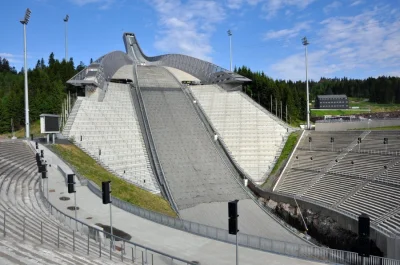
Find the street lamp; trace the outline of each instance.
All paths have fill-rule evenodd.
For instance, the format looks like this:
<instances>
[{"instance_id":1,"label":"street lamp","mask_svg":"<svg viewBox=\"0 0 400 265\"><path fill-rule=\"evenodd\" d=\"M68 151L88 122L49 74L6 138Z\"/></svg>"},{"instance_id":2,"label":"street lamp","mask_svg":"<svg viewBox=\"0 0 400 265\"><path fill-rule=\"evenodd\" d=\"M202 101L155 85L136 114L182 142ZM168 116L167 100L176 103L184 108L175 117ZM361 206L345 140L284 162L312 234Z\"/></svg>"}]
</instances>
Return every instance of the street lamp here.
<instances>
[{"instance_id":1,"label":"street lamp","mask_svg":"<svg viewBox=\"0 0 400 265\"><path fill-rule=\"evenodd\" d=\"M309 43L306 37L302 38L302 43L305 47L305 56L306 74L306 88L307 106L307 129L310 129L310 118L309 101L309 92L308 75L308 68L307 51L307 45L309 45Z\"/></svg>"},{"instance_id":2,"label":"street lamp","mask_svg":"<svg viewBox=\"0 0 400 265\"><path fill-rule=\"evenodd\" d=\"M21 24L23 24L24 42L24 83L25 103L25 129L26 135L25 135L28 140L30 132L29 113L29 109L28 88L28 83L27 62L27 54L26 33L26 25L28 24L30 17L31 11L28 7L26 10L25 16L23 20L20 20Z\"/></svg>"},{"instance_id":3,"label":"street lamp","mask_svg":"<svg viewBox=\"0 0 400 265\"><path fill-rule=\"evenodd\" d=\"M67 40L67 23L69 19L69 15L65 15L67 16L63 19L65 23L65 59L66 63L68 59L68 55Z\"/></svg>"},{"instance_id":4,"label":"street lamp","mask_svg":"<svg viewBox=\"0 0 400 265\"><path fill-rule=\"evenodd\" d=\"M232 43L231 38L232 40L232 34L231 30L229 30L227 31L230 41L230 70L232 73Z\"/></svg>"}]
</instances>

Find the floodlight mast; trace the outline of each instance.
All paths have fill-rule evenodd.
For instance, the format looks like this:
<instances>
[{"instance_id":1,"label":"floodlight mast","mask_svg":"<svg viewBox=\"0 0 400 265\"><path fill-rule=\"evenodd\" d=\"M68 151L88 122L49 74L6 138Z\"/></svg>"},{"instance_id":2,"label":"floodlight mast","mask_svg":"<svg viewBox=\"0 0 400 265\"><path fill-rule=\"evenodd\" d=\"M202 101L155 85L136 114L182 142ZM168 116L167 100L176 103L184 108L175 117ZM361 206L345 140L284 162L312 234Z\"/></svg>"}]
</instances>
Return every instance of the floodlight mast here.
<instances>
[{"instance_id":1,"label":"floodlight mast","mask_svg":"<svg viewBox=\"0 0 400 265\"><path fill-rule=\"evenodd\" d=\"M309 100L309 92L308 75L308 66L307 49L307 45L309 45L309 43L306 37L302 38L302 43L305 47L305 57L306 75L306 93L307 101L306 99L307 105L307 129L309 130L311 129L310 124L310 117Z\"/></svg>"},{"instance_id":2,"label":"floodlight mast","mask_svg":"<svg viewBox=\"0 0 400 265\"><path fill-rule=\"evenodd\" d=\"M230 70L232 73L232 40L231 42L232 38L232 34L231 30L229 30L227 31L230 41Z\"/></svg>"},{"instance_id":3,"label":"floodlight mast","mask_svg":"<svg viewBox=\"0 0 400 265\"><path fill-rule=\"evenodd\" d=\"M63 20L65 23L65 59L66 63L68 60L68 47L67 43L68 45L67 40L67 26L69 18L69 17L68 13L65 18Z\"/></svg>"},{"instance_id":4,"label":"floodlight mast","mask_svg":"<svg viewBox=\"0 0 400 265\"><path fill-rule=\"evenodd\" d=\"M26 10L25 16L23 20L20 20L20 23L23 24L24 44L24 84L25 104L25 136L28 140L30 133L29 110L28 87L28 83L27 62L27 52L26 31L26 25L28 24L30 17L31 11L28 7Z\"/></svg>"}]
</instances>

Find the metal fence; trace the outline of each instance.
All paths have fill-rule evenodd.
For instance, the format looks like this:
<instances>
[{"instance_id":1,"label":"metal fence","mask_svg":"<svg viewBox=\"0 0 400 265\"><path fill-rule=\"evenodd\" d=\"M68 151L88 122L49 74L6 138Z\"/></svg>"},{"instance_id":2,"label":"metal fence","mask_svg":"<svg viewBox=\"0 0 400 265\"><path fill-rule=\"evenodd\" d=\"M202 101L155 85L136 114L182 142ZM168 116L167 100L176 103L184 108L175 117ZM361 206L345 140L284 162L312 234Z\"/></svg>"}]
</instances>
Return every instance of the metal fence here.
<instances>
[{"instance_id":1,"label":"metal fence","mask_svg":"<svg viewBox=\"0 0 400 265\"><path fill-rule=\"evenodd\" d=\"M63 246L71 247L74 252L78 247L87 254L96 252L100 257L106 253L110 259L130 260L139 264L150 264L154 265L163 264L173 265L184 264L195 264L194 262L185 260L142 245L111 234L95 226L91 226L80 221L63 213L50 203L44 195L41 182L40 183L40 198L49 211L51 215L57 219L61 223L66 227L61 227L50 223L40 222L31 218L25 217L22 224L13 221L9 225L7 222L7 213L3 211L2 225L3 235L6 236L8 228L14 231L23 231L22 238L25 239L25 232L28 226L37 228L30 230L31 237L34 232L36 238L40 238L40 244L47 243L54 247L54 241L59 249L61 240ZM49 240L43 240L44 234ZM39 224L41 229L37 229ZM60 237L60 230L62 234Z\"/></svg>"},{"instance_id":2,"label":"metal fence","mask_svg":"<svg viewBox=\"0 0 400 265\"><path fill-rule=\"evenodd\" d=\"M333 263L350 264L360 264L361 259L359 258L357 253L332 249L308 245L304 245L275 240L249 235L238 233L238 239L239 245L243 247L247 247L263 251L316 261ZM229 234L227 230L222 229L175 218L147 210L143 209L113 197L112 199L113 205L126 211L151 221L180 230L212 239L228 243L235 244L236 240L235 236ZM400 260L387 259L379 257L371 256L366 264L400 265ZM98 196L101 197L101 191L94 182L88 181L88 188Z\"/></svg>"}]
</instances>

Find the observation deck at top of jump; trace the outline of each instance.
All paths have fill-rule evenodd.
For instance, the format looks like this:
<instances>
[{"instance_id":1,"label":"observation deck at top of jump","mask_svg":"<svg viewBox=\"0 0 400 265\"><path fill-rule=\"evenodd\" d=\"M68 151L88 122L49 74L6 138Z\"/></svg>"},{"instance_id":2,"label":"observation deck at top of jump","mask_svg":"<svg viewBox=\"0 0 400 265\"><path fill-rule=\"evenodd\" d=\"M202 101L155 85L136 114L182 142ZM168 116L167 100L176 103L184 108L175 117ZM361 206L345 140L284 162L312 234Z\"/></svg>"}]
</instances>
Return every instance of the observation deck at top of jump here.
<instances>
[{"instance_id":1,"label":"observation deck at top of jump","mask_svg":"<svg viewBox=\"0 0 400 265\"><path fill-rule=\"evenodd\" d=\"M173 67L188 73L197 78L204 84L217 84L226 85L230 87L237 87L246 82L252 81L247 78L211 63L190 56L178 54L168 54L151 57L145 55L137 41L135 34L131 33L123 33L123 40L125 45L126 53L119 51L113 51L99 58L86 68L66 82L75 86L81 86L98 87L103 90L106 88L106 81L111 79L118 69L125 65L137 64L140 65L152 65Z\"/></svg>"}]
</instances>

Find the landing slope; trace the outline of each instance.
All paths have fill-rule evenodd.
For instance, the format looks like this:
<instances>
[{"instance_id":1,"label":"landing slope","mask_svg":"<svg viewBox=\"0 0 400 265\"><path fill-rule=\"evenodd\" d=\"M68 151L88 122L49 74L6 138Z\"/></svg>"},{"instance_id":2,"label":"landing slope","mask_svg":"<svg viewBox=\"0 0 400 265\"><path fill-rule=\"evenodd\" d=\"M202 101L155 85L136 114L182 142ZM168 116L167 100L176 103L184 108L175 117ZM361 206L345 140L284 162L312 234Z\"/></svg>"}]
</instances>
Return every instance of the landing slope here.
<instances>
[{"instance_id":1,"label":"landing slope","mask_svg":"<svg viewBox=\"0 0 400 265\"><path fill-rule=\"evenodd\" d=\"M181 89L179 84L165 68L154 66L138 66L138 80L157 152L167 181L182 218L188 220L220 228L227 229L227 200L240 199L239 212L241 216L239 228L243 233L265 237L278 240L300 243L305 243L294 235L290 233L268 215L251 200L234 178L228 167L224 163L191 103Z\"/></svg>"}]
</instances>

